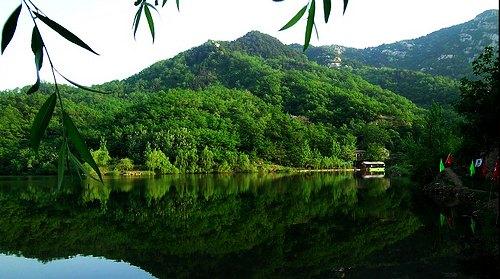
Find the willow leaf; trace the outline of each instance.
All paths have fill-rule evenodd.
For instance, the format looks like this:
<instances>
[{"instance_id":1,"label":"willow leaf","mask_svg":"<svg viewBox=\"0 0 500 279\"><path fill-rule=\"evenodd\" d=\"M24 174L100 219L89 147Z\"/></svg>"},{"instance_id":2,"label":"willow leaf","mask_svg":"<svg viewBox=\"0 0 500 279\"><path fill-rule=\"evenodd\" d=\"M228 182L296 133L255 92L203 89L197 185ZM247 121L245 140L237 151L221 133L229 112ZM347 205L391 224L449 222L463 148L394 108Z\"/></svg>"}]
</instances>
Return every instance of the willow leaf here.
<instances>
[{"instance_id":1,"label":"willow leaf","mask_svg":"<svg viewBox=\"0 0 500 279\"><path fill-rule=\"evenodd\" d=\"M71 84L81 89L92 92L104 94L108 94L110 93L106 92L90 88L86 86L81 85L69 79L60 73L59 71L55 70L59 75Z\"/></svg>"},{"instance_id":2,"label":"willow leaf","mask_svg":"<svg viewBox=\"0 0 500 279\"><path fill-rule=\"evenodd\" d=\"M155 36L155 32L154 21L153 19L149 8L148 5L145 5L144 8L145 15L148 22L148 24L152 37L153 42L154 44Z\"/></svg>"},{"instance_id":3,"label":"willow leaf","mask_svg":"<svg viewBox=\"0 0 500 279\"><path fill-rule=\"evenodd\" d=\"M331 0L323 0L323 4L324 12L325 23L328 23L329 18L331 11Z\"/></svg>"},{"instance_id":4,"label":"willow leaf","mask_svg":"<svg viewBox=\"0 0 500 279\"><path fill-rule=\"evenodd\" d=\"M29 89L26 94L28 94L29 95L38 91L40 87L40 78L38 72L37 73L37 79L34 85L32 85Z\"/></svg>"},{"instance_id":5,"label":"willow leaf","mask_svg":"<svg viewBox=\"0 0 500 279\"><path fill-rule=\"evenodd\" d=\"M36 25L33 29L32 33L31 46L32 52L34 53L35 57L35 61L37 72L38 70L39 72L42 67L43 61L43 40L37 27Z\"/></svg>"},{"instance_id":6,"label":"willow leaf","mask_svg":"<svg viewBox=\"0 0 500 279\"><path fill-rule=\"evenodd\" d=\"M345 14L346 9L348 5L349 0L344 0L343 3L344 3L343 10L343 14Z\"/></svg>"},{"instance_id":7,"label":"willow leaf","mask_svg":"<svg viewBox=\"0 0 500 279\"><path fill-rule=\"evenodd\" d=\"M49 97L44 103L37 113L31 127L30 138L30 143L32 148L37 152L40 145L41 139L47 128L51 118L53 114L56 103L57 98L56 93L52 93Z\"/></svg>"},{"instance_id":8,"label":"willow leaf","mask_svg":"<svg viewBox=\"0 0 500 279\"><path fill-rule=\"evenodd\" d=\"M2 32L1 51L2 55L8 45L12 39L15 33L17 26L18 19L23 5L19 5L13 12L9 17L5 23Z\"/></svg>"},{"instance_id":9,"label":"willow leaf","mask_svg":"<svg viewBox=\"0 0 500 279\"><path fill-rule=\"evenodd\" d=\"M68 160L74 167L76 172L81 180L82 180L81 173L82 170L86 175L86 176L91 177L87 172L83 165L82 165L77 157L68 150Z\"/></svg>"},{"instance_id":10,"label":"willow leaf","mask_svg":"<svg viewBox=\"0 0 500 279\"><path fill-rule=\"evenodd\" d=\"M134 34L134 40L136 35L136 34L140 21L140 20L142 13L142 5L137 11L135 16L133 24Z\"/></svg>"},{"instance_id":11,"label":"willow leaf","mask_svg":"<svg viewBox=\"0 0 500 279\"><path fill-rule=\"evenodd\" d=\"M39 19L48 26L60 35L69 41L93 53L97 55L100 55L96 52L89 46L78 37L67 29L51 19L36 12L34 12L38 19Z\"/></svg>"},{"instance_id":12,"label":"willow leaf","mask_svg":"<svg viewBox=\"0 0 500 279\"><path fill-rule=\"evenodd\" d=\"M75 125L72 120L65 111L63 114L63 125L67 133L68 137L81 157L84 162L88 163L97 174L102 183L102 177L101 173L88 148L80 133L77 129Z\"/></svg>"},{"instance_id":13,"label":"willow leaf","mask_svg":"<svg viewBox=\"0 0 500 279\"><path fill-rule=\"evenodd\" d=\"M305 39L303 50L304 52L308 47L310 42L312 31L314 25L315 9L315 0L312 0L309 8L307 22L306 26Z\"/></svg>"},{"instance_id":14,"label":"willow leaf","mask_svg":"<svg viewBox=\"0 0 500 279\"><path fill-rule=\"evenodd\" d=\"M67 142L64 142L61 147L58 154L58 189L60 189L62 185L66 168L67 157L68 149Z\"/></svg>"},{"instance_id":15,"label":"willow leaf","mask_svg":"<svg viewBox=\"0 0 500 279\"><path fill-rule=\"evenodd\" d=\"M307 9L307 5L306 5L296 13L289 22L284 25L280 30L281 31L285 30L291 27L296 24L305 13Z\"/></svg>"}]
</instances>

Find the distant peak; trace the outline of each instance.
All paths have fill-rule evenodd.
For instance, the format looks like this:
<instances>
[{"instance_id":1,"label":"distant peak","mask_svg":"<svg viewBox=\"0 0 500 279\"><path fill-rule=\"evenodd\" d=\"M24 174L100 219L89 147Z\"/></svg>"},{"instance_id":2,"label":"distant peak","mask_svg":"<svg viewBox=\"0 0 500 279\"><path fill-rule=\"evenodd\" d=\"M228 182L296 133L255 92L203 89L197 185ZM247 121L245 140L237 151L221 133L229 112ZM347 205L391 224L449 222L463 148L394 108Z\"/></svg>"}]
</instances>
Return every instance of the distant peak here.
<instances>
[{"instance_id":1,"label":"distant peak","mask_svg":"<svg viewBox=\"0 0 500 279\"><path fill-rule=\"evenodd\" d=\"M474 20L478 20L493 19L498 20L498 13L499 11L495 9L490 9L492 10L487 10L481 13L474 18Z\"/></svg>"},{"instance_id":2,"label":"distant peak","mask_svg":"<svg viewBox=\"0 0 500 279\"><path fill-rule=\"evenodd\" d=\"M254 55L260 56L263 58L274 58L279 56L296 57L300 56L294 51L293 51L276 38L270 35L257 31L250 31L243 36L232 42L230 44L233 50L243 51L249 54Z\"/></svg>"},{"instance_id":3,"label":"distant peak","mask_svg":"<svg viewBox=\"0 0 500 279\"><path fill-rule=\"evenodd\" d=\"M281 42L277 39L276 38L271 36L271 35L266 34L259 31L254 30L247 33L243 36L236 40L247 39L254 39L271 41L281 44Z\"/></svg>"}]
</instances>

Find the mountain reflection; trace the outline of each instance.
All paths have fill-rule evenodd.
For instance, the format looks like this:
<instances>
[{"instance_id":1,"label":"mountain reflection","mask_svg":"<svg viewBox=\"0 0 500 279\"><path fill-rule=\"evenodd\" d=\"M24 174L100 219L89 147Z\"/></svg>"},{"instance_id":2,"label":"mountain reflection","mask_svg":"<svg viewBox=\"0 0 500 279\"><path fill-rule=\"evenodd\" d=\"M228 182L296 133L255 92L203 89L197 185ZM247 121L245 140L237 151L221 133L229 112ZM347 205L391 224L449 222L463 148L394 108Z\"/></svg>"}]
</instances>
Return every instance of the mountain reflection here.
<instances>
[{"instance_id":1,"label":"mountain reflection","mask_svg":"<svg viewBox=\"0 0 500 279\"><path fill-rule=\"evenodd\" d=\"M294 277L333 274L342 268L359 266L367 263L370 255L414 233L421 225L420 220L409 211L410 197L408 186L402 181L392 183L387 179L356 179L349 175L318 174L266 175L251 174L234 176L204 175L165 176L157 178L129 178L107 179L104 184L86 180L83 187L76 182L57 190L51 186L57 184L55 178L33 179L0 179L0 253L15 254L46 261L78 255L89 255L124 261L136 266L158 277L170 277L251 276L266 277L278 274Z\"/></svg>"}]
</instances>

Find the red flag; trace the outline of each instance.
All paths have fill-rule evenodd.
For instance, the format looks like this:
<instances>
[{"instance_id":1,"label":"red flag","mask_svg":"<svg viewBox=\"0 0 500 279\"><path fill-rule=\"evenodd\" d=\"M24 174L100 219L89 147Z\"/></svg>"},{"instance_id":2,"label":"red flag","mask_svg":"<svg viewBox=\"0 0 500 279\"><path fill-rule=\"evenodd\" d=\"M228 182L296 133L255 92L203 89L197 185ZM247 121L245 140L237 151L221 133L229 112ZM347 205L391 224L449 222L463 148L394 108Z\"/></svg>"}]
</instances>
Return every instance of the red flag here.
<instances>
[{"instance_id":1,"label":"red flag","mask_svg":"<svg viewBox=\"0 0 500 279\"><path fill-rule=\"evenodd\" d=\"M452 157L451 153L449 154L448 155L445 162L446 167L451 167L451 166L453 162L453 155Z\"/></svg>"},{"instance_id":2,"label":"red flag","mask_svg":"<svg viewBox=\"0 0 500 279\"><path fill-rule=\"evenodd\" d=\"M492 178L494 181L498 181L500 178L500 163L498 159L495 163L495 166L493 171Z\"/></svg>"}]
</instances>

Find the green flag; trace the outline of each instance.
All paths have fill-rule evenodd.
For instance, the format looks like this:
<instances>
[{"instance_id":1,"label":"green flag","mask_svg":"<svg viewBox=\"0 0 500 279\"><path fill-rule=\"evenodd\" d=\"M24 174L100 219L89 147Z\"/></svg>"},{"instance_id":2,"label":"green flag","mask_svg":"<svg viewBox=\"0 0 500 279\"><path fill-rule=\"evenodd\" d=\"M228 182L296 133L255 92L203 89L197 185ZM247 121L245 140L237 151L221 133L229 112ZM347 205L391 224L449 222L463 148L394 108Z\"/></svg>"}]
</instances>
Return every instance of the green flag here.
<instances>
[{"instance_id":1,"label":"green flag","mask_svg":"<svg viewBox=\"0 0 500 279\"><path fill-rule=\"evenodd\" d=\"M475 171L475 167L474 162L472 159L469 169L471 178L473 175L474 177Z\"/></svg>"},{"instance_id":2,"label":"green flag","mask_svg":"<svg viewBox=\"0 0 500 279\"><path fill-rule=\"evenodd\" d=\"M443 163L442 159L440 159L439 170L440 172L444 171L445 167Z\"/></svg>"}]
</instances>

